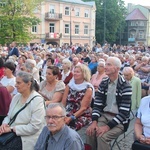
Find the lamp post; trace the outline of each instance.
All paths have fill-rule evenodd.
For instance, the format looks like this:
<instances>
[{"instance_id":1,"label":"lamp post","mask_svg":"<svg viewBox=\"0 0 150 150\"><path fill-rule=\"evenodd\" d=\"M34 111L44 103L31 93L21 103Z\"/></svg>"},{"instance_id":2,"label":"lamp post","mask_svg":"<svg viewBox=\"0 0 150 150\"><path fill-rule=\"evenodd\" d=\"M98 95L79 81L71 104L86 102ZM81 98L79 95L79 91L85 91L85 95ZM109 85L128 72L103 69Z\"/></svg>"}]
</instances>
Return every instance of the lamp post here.
<instances>
[{"instance_id":1,"label":"lamp post","mask_svg":"<svg viewBox=\"0 0 150 150\"><path fill-rule=\"evenodd\" d=\"M70 47L72 44L72 29L71 31L72 25L72 11L75 11L73 10L75 9L70 7Z\"/></svg>"},{"instance_id":2,"label":"lamp post","mask_svg":"<svg viewBox=\"0 0 150 150\"><path fill-rule=\"evenodd\" d=\"M105 43L106 36L105 38L106 32L106 0L104 0L104 4L103 2L104 6L104 45Z\"/></svg>"}]
</instances>

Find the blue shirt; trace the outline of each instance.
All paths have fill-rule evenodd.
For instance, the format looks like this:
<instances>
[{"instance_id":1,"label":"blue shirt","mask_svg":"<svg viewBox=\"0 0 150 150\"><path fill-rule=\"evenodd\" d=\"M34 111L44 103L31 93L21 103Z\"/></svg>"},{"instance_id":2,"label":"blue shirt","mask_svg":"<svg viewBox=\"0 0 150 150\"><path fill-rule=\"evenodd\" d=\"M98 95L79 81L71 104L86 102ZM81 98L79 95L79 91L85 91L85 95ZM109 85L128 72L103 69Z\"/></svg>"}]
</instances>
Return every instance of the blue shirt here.
<instances>
[{"instance_id":1,"label":"blue shirt","mask_svg":"<svg viewBox=\"0 0 150 150\"><path fill-rule=\"evenodd\" d=\"M47 127L47 126L43 128L43 130L39 137L35 146L34 150L45 150L46 144L46 140L49 134L48 143L48 145L47 150L84 150L84 145L82 140L76 131L65 125L59 132L54 135L52 135Z\"/></svg>"}]
</instances>

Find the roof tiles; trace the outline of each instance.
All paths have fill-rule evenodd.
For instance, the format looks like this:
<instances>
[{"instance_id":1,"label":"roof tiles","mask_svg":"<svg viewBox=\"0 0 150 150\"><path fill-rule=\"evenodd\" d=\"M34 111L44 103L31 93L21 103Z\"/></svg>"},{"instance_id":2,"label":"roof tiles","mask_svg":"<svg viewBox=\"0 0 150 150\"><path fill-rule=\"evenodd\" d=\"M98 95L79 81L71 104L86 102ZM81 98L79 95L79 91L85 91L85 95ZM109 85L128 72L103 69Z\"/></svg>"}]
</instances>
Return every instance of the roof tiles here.
<instances>
[{"instance_id":1,"label":"roof tiles","mask_svg":"<svg viewBox=\"0 0 150 150\"><path fill-rule=\"evenodd\" d=\"M147 20L147 19L143 14L137 7L136 9L135 9L127 16L125 20L128 20L126 21L131 20Z\"/></svg>"}]
</instances>

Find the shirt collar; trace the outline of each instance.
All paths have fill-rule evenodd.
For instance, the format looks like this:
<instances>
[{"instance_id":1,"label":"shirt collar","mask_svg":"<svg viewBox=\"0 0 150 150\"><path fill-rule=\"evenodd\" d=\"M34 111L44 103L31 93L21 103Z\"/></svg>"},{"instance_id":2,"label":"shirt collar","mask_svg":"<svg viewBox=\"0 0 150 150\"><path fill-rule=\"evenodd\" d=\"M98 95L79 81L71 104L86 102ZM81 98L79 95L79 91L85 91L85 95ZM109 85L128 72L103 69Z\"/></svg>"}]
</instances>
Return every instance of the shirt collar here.
<instances>
[{"instance_id":1,"label":"shirt collar","mask_svg":"<svg viewBox=\"0 0 150 150\"><path fill-rule=\"evenodd\" d=\"M54 138L56 142L58 142L65 129L65 124L60 131L59 131L55 134L54 135L50 134L51 135L49 136Z\"/></svg>"}]
</instances>

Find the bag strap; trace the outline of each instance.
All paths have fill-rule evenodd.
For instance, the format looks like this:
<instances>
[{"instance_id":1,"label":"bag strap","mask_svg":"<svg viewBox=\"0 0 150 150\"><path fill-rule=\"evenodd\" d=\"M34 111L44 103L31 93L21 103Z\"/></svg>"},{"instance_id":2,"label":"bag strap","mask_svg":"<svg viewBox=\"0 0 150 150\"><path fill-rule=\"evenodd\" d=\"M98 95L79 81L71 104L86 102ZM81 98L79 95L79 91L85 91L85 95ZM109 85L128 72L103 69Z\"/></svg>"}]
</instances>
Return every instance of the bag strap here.
<instances>
[{"instance_id":1,"label":"bag strap","mask_svg":"<svg viewBox=\"0 0 150 150\"><path fill-rule=\"evenodd\" d=\"M29 105L32 100L36 97L42 97L39 95L34 96L28 103L24 103L26 104L18 111L16 113L13 117L8 124L9 125L11 125L15 120L18 114Z\"/></svg>"}]
</instances>

